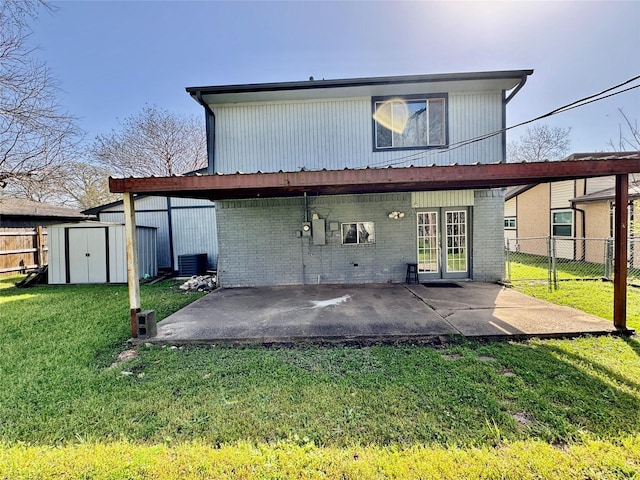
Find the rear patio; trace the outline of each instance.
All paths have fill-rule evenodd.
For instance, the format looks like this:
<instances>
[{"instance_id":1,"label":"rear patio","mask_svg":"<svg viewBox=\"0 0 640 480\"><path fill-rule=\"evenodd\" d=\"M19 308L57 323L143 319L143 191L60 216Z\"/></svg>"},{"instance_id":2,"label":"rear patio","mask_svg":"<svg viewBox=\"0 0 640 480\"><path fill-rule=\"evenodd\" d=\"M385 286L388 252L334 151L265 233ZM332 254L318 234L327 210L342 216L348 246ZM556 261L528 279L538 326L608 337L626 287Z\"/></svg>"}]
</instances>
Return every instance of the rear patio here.
<instances>
[{"instance_id":1,"label":"rear patio","mask_svg":"<svg viewBox=\"0 0 640 480\"><path fill-rule=\"evenodd\" d=\"M260 343L272 344L308 341L356 343L397 342L442 342L451 336L515 339L534 337L570 337L585 334L628 334L634 331L616 329L611 322L572 308L550 304L496 284L473 282L414 284L317 285L218 289L159 322L156 337L133 339L137 343L149 342L165 344Z\"/></svg>"}]
</instances>

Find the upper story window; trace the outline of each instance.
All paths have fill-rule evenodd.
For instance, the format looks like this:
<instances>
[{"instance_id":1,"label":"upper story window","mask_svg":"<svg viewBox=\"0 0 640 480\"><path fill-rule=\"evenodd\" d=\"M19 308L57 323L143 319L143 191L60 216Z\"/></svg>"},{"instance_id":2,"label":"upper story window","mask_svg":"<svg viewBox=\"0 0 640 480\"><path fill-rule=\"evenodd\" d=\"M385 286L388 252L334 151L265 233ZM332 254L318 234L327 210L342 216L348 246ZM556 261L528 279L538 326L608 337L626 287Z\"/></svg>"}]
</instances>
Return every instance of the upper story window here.
<instances>
[{"instance_id":1,"label":"upper story window","mask_svg":"<svg viewBox=\"0 0 640 480\"><path fill-rule=\"evenodd\" d=\"M438 94L388 98L389 97L373 97L374 138L374 150L407 149L422 149L434 147L442 147L447 145L446 105L447 99L447 94Z\"/></svg>"}]
</instances>

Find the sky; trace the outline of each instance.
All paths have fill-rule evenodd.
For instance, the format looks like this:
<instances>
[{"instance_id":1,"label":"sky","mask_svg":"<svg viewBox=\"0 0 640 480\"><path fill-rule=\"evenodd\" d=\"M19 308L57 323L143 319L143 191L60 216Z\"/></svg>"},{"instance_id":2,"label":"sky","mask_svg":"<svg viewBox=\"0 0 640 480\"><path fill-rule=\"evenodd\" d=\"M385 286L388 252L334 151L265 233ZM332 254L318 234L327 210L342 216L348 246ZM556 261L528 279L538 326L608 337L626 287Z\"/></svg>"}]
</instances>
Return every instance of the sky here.
<instances>
[{"instance_id":1,"label":"sky","mask_svg":"<svg viewBox=\"0 0 640 480\"><path fill-rule=\"evenodd\" d=\"M61 83L60 104L77 119L89 140L118 128L120 120L140 112L145 105L153 105L181 114L204 117L203 109L185 91L184 87L306 80L311 76L327 79L503 70L534 69L534 73L507 107L507 125L512 126L640 75L640 0L632 1L439 2L309 1L290 2L150 1L54 1L55 13L43 11L32 25L31 41L38 57L46 62ZM621 108L632 121L640 123L640 88L539 121L552 127L571 128L571 152L610 151L609 141L617 141L624 120L617 109ZM509 130L508 141L515 140L526 131L527 126Z\"/></svg>"}]
</instances>

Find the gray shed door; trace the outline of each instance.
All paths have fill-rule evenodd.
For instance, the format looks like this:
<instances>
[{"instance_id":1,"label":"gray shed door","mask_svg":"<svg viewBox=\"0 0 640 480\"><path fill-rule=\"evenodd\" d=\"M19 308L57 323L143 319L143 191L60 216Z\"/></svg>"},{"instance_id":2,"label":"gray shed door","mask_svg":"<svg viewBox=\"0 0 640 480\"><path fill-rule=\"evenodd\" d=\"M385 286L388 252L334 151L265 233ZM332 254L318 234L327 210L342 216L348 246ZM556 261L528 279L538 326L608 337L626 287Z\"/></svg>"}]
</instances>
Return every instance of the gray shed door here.
<instances>
[{"instance_id":1,"label":"gray shed door","mask_svg":"<svg viewBox=\"0 0 640 480\"><path fill-rule=\"evenodd\" d=\"M107 283L107 254L105 229L101 228L71 228L68 233L69 245L69 279L70 283Z\"/></svg>"}]
</instances>

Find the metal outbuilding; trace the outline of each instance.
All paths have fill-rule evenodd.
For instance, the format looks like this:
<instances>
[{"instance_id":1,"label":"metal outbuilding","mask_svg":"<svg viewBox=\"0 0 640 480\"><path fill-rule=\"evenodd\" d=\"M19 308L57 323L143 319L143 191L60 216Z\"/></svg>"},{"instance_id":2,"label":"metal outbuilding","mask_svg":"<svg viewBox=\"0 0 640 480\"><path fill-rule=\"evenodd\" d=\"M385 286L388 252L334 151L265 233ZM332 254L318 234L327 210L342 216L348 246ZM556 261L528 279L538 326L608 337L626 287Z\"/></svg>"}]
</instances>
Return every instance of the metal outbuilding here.
<instances>
[{"instance_id":1,"label":"metal outbuilding","mask_svg":"<svg viewBox=\"0 0 640 480\"><path fill-rule=\"evenodd\" d=\"M215 268L217 264L218 252L215 203L208 200L184 198L174 198L166 196L149 196L141 195L134 198L137 225L157 227L157 250L158 268L179 272L179 258L184 255L201 254L207 254L207 268ZM84 213L98 216L98 221L107 222L124 223L124 215L123 200L88 209Z\"/></svg>"},{"instance_id":2,"label":"metal outbuilding","mask_svg":"<svg viewBox=\"0 0 640 480\"><path fill-rule=\"evenodd\" d=\"M48 276L49 284L114 283L127 283L127 268L125 226L121 224L101 222L82 222L52 225L48 227L49 247L49 263ZM158 270L156 250L156 228L139 226L136 230L138 250L138 262L140 278L154 277Z\"/></svg>"}]
</instances>

